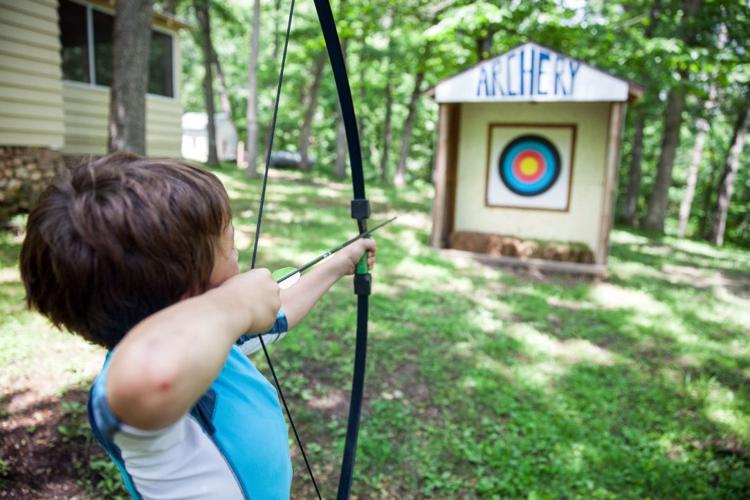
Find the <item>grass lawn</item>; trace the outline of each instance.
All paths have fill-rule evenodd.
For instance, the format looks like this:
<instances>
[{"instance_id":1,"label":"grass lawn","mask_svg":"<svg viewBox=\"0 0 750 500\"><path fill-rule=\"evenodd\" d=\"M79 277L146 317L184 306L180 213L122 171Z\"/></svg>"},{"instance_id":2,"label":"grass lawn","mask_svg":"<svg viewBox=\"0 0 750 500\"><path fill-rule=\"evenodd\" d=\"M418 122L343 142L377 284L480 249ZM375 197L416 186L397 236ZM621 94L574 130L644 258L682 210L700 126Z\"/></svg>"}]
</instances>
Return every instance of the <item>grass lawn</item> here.
<instances>
[{"instance_id":1,"label":"grass lawn","mask_svg":"<svg viewBox=\"0 0 750 500\"><path fill-rule=\"evenodd\" d=\"M428 247L431 190L425 185L400 192L372 187L373 224L395 214L400 219L377 234L379 249L371 307L366 395L353 489L359 498L588 497L703 497L750 497L750 252L667 238L655 239L621 229L612 233L611 276L606 282L495 269L464 259L452 260ZM19 497L83 495L109 497L121 492L115 471L89 437L83 405L86 388L102 361L103 351L53 329L42 317L24 310L16 260L22 236L0 233L0 491ZM273 348L271 353L326 498L334 497L344 438L354 346L355 300L348 280L336 286L293 333ZM349 184L304 178L298 173L274 172L270 182L258 264L274 269L301 263L354 234L356 224L348 217ZM216 170L231 193L241 262L248 263L260 183L247 181L239 171L228 167ZM310 498L312 490L295 447L294 498ZM262 355L253 360L266 371Z\"/></svg>"}]
</instances>

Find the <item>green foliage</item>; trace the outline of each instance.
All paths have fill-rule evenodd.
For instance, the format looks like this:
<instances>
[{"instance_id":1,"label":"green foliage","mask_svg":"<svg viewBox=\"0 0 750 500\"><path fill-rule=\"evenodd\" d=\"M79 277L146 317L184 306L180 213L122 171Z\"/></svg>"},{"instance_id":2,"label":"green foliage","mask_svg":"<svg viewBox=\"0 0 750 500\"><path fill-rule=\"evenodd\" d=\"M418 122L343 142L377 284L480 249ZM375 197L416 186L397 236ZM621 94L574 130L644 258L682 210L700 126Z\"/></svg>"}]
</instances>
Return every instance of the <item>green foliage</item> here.
<instances>
[{"instance_id":1,"label":"green foliage","mask_svg":"<svg viewBox=\"0 0 750 500\"><path fill-rule=\"evenodd\" d=\"M84 452L81 461L76 464L76 469L88 493L92 496L117 500L123 500L128 498L121 476L116 466L95 441L87 417L86 403L76 400L63 400L61 404L61 424L57 426L57 431L63 441L72 449L80 448Z\"/></svg>"},{"instance_id":2,"label":"green foliage","mask_svg":"<svg viewBox=\"0 0 750 500\"><path fill-rule=\"evenodd\" d=\"M732 129L724 125L750 79L750 66L747 61L750 36L747 1L703 0L699 16L684 21L684 0L621 0L617 2L559 2L539 0L507 3L494 0L439 2L412 0L402 2L351 0L334 3L334 12L345 49L362 139L366 175L371 182L379 179L384 146L385 94L389 81L393 93L392 122L394 127L385 179L392 178L398 158L403 128L417 71L424 70L426 77L422 90L478 62L531 39L643 85L645 93L640 102L632 105L629 115L642 114L646 117L641 207L651 189L661 146L662 120L667 92L678 85L686 89L688 102L683 127L683 139L676 164L668 228L676 227L677 208L683 193L690 148L695 134L694 117L701 112L710 82L717 81L722 110L711 118L711 131L702 166L690 223L691 235L702 238L718 176L711 174L722 167ZM275 148L297 151L313 63L324 47L312 2L297 3L290 43ZM244 139L248 50L252 11L252 4L226 0L212 0L214 44L227 79L235 123ZM269 126L288 6L286 2L262 2L259 90L261 137L265 137ZM317 157L317 172L329 175L335 162L336 93L330 69L326 67L313 129L311 153ZM429 98L421 97L407 164L407 178L430 180L436 131L436 107ZM192 33L182 32L182 95L187 110L202 110L202 56ZM744 157L729 215L727 240L750 245L750 170ZM633 133L630 119L624 134L621 186L625 186ZM178 2L178 15L192 20L191 2ZM727 41L720 48L719 38L724 28Z\"/></svg>"}]
</instances>

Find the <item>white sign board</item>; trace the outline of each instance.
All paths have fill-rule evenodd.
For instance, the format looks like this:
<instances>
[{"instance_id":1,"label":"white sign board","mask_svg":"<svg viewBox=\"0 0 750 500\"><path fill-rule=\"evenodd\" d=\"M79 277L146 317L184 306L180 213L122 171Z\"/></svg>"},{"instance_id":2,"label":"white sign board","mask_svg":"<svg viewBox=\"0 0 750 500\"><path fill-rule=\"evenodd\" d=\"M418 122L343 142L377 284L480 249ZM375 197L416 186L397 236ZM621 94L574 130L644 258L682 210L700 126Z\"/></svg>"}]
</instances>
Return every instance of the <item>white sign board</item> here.
<instances>
[{"instance_id":1,"label":"white sign board","mask_svg":"<svg viewBox=\"0 0 750 500\"><path fill-rule=\"evenodd\" d=\"M438 84L435 89L435 98L437 102L530 102L624 101L628 99L629 86L628 82L605 73L577 60L530 42L515 48L495 58L483 62L468 70Z\"/></svg>"}]
</instances>

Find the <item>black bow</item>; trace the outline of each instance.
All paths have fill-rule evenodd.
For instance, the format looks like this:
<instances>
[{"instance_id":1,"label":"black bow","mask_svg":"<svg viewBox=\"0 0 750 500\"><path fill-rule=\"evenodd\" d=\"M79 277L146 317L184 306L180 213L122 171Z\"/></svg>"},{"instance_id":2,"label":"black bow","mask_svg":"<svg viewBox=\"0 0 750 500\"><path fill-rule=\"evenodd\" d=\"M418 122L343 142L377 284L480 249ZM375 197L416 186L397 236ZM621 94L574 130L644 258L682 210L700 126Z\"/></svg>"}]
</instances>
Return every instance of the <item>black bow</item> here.
<instances>
[{"instance_id":1,"label":"black bow","mask_svg":"<svg viewBox=\"0 0 750 500\"><path fill-rule=\"evenodd\" d=\"M342 49L331 8L328 0L314 0L315 6L335 79L341 114L345 126L352 180L353 196L351 203L351 215L356 221L360 235L367 233L367 220L370 214L369 202L366 197L357 122ZM365 254L357 267L354 279L354 289L357 299L356 345L352 386L347 431L337 496L339 500L348 499L352 481L363 396L366 364L369 296L371 292L371 275L367 271L367 257ZM268 145L251 266L255 267L270 160L288 45L295 0L291 0L290 9ZM264 342L261 335L260 342L312 482L319 498L320 492L301 440L297 431Z\"/></svg>"}]
</instances>

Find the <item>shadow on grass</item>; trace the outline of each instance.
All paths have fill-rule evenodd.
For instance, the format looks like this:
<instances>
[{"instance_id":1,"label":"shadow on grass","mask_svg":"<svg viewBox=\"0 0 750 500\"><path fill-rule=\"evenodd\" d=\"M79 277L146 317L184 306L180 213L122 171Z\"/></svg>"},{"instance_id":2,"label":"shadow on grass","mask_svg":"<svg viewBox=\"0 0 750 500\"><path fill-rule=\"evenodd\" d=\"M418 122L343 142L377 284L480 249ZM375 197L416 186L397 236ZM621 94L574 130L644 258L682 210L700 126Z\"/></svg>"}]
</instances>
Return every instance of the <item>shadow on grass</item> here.
<instances>
[{"instance_id":1,"label":"shadow on grass","mask_svg":"<svg viewBox=\"0 0 750 500\"><path fill-rule=\"evenodd\" d=\"M113 498L126 495L114 466L110 466L104 452L92 438L85 411L87 391L79 388L67 389L60 397L40 398L29 390L11 391L0 396L0 456L3 472L0 476L0 492L10 493L13 498L27 499L50 498L100 497Z\"/></svg>"}]
</instances>

